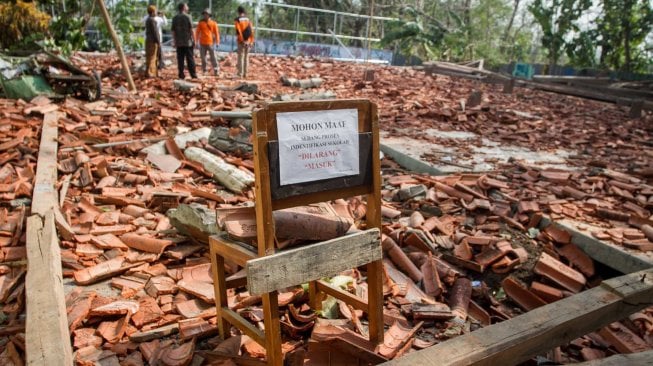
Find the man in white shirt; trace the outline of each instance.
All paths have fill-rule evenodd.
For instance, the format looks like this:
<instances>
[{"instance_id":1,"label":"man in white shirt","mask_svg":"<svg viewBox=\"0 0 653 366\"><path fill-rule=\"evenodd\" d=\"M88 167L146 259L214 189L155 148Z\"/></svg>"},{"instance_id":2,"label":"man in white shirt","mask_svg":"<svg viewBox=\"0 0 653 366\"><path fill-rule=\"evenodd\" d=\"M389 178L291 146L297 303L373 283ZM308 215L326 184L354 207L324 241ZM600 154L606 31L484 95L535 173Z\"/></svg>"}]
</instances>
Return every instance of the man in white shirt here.
<instances>
[{"instance_id":1,"label":"man in white shirt","mask_svg":"<svg viewBox=\"0 0 653 366\"><path fill-rule=\"evenodd\" d=\"M161 43L158 49L158 68L163 70L164 66L162 48L163 41L162 34L162 27L167 25L168 21L165 15L162 11L159 11L156 17L154 17L159 35L159 39ZM148 15L144 15L146 16L142 20L144 24L147 21Z\"/></svg>"}]
</instances>

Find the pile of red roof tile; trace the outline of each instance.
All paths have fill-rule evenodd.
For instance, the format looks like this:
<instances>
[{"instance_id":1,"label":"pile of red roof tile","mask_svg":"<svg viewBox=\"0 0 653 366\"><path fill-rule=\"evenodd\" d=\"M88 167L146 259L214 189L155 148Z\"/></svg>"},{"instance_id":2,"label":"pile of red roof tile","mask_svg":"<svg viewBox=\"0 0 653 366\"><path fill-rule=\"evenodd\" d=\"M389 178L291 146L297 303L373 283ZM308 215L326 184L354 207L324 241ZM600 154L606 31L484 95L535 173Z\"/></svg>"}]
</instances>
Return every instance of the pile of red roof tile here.
<instances>
[{"instance_id":1,"label":"pile of red roof tile","mask_svg":"<svg viewBox=\"0 0 653 366\"><path fill-rule=\"evenodd\" d=\"M281 85L281 76L303 79L318 76L324 80L321 91L332 90L339 98L364 97L379 103L381 129L425 142L436 141L419 133L425 128L472 131L491 139L543 150L566 146L581 151L569 164L602 166L575 172L555 171L514 163L495 173L434 177L408 174L388 160L384 162L383 216L384 282L384 321L388 327L383 344L377 347L366 342L367 324L363 313L327 298L319 315L308 307L306 290L299 285L280 293L284 351L294 363L322 364L355 354L362 362L377 363L511 317L594 286L602 280L590 258L571 242L569 233L551 226L540 228L542 213L556 218L568 217L606 227L594 235L646 251L653 192L645 174L651 165L650 117L628 121L621 107L522 89L513 94L501 94L497 87L443 77L434 78L414 69L375 66L374 81L362 81L365 65L259 56L252 59L252 75L257 75L258 93L237 90L238 82L204 77L189 91L177 90L170 79L138 80L139 94L124 93L115 58L88 56L83 67L104 69L105 98L90 104L69 98L58 107L66 115L60 119L58 168L61 214L57 221L66 286L68 321L78 364L173 365L259 362L266 350L244 335L222 341L217 335L213 287L205 235L178 231L171 223L168 210L192 204L209 211L253 205L253 194L248 185L235 186L190 152L203 151L246 176L254 174L249 154L220 151L208 142L209 127L228 127L232 137L246 130L245 125L211 117L206 112L255 108L278 94L299 93L296 88ZM29 114L43 112L38 105L1 100L4 137L0 142L0 186L3 204L0 210L0 293L5 319L0 319L0 359L13 360L22 353L25 257L22 223L27 212L20 203L31 195L41 119ZM653 312L648 309L552 352L551 359L567 362L653 347ZM229 292L229 307L262 327L261 299L240 288ZM365 204L359 197L329 203L342 218L358 223L365 217ZM364 298L366 287L364 273L353 270L329 280L333 284ZM484 97L476 107L463 105L473 89L482 91ZM158 143L159 147L146 153L141 149ZM239 274L237 266L229 266L228 273ZM205 129L193 138L179 139ZM176 71L169 68L162 74L173 75Z\"/></svg>"}]
</instances>

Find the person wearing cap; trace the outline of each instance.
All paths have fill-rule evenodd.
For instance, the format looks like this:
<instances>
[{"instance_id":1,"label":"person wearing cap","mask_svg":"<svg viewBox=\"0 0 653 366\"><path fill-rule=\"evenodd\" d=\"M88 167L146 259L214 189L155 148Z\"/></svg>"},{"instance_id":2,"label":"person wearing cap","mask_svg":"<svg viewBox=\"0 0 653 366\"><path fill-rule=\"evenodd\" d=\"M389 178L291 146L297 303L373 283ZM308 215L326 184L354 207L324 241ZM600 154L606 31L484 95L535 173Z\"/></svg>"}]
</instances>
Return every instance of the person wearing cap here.
<instances>
[{"instance_id":1,"label":"person wearing cap","mask_svg":"<svg viewBox=\"0 0 653 366\"><path fill-rule=\"evenodd\" d=\"M193 57L194 41L192 25L192 19L188 12L188 7L186 3L180 3L178 6L178 13L172 20L171 30L173 41L173 45L176 49L177 54L178 74L179 79L184 79L184 63L187 63L189 72L193 80L197 78L195 67L195 63Z\"/></svg>"},{"instance_id":2,"label":"person wearing cap","mask_svg":"<svg viewBox=\"0 0 653 366\"><path fill-rule=\"evenodd\" d=\"M145 73L146 77L157 77L158 75L159 47L160 48L161 41L157 27L157 23L155 19L156 15L156 8L153 4L148 7L148 17L146 21L146 40L145 44L146 58L146 69Z\"/></svg>"},{"instance_id":3,"label":"person wearing cap","mask_svg":"<svg viewBox=\"0 0 653 366\"><path fill-rule=\"evenodd\" d=\"M254 40L254 33L249 19L243 7L239 5L238 10L238 17L236 17L234 23L237 36L237 52L238 56L237 69L237 75L243 78L247 78L248 58L249 50L253 44Z\"/></svg>"},{"instance_id":4,"label":"person wearing cap","mask_svg":"<svg viewBox=\"0 0 653 366\"><path fill-rule=\"evenodd\" d=\"M208 52L213 69L213 74L217 77L219 70L218 63L217 63L214 49L219 45L220 40L218 26L216 22L211 19L210 9L205 9L202 13L202 18L198 23L195 34L196 43L199 45L202 70L203 73L206 73L206 55Z\"/></svg>"}]
</instances>

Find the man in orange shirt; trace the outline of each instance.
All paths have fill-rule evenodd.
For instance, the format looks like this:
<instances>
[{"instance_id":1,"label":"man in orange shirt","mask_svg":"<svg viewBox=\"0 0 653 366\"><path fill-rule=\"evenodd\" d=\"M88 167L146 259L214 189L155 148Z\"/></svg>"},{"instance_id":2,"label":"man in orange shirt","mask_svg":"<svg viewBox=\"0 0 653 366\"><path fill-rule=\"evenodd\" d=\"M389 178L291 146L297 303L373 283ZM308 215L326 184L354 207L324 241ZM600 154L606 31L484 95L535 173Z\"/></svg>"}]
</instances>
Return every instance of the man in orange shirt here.
<instances>
[{"instance_id":1,"label":"man in orange shirt","mask_svg":"<svg viewBox=\"0 0 653 366\"><path fill-rule=\"evenodd\" d=\"M207 51L210 57L214 75L217 76L219 71L218 62L217 64L214 48L218 47L220 41L218 27L217 23L210 18L211 16L209 9L205 9L202 14L202 18L198 23L195 34L196 42L199 46L200 50L200 55L202 68L202 72L206 74L206 56Z\"/></svg>"},{"instance_id":2,"label":"man in orange shirt","mask_svg":"<svg viewBox=\"0 0 653 366\"><path fill-rule=\"evenodd\" d=\"M235 28L237 36L237 52L238 56L237 71L238 77L247 78L248 58L249 50L253 44L254 40L254 31L243 7L239 5L238 10L238 16L235 20Z\"/></svg>"}]
</instances>

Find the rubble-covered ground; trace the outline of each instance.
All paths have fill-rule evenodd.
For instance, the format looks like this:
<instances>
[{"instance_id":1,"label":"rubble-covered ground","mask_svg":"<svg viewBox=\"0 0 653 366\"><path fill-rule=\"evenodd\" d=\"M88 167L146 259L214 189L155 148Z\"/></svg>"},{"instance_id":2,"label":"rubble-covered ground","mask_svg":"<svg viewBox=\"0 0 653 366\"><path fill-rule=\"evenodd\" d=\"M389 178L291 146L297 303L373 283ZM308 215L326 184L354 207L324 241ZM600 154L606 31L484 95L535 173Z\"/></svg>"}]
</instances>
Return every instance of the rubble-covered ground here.
<instances>
[{"instance_id":1,"label":"rubble-covered ground","mask_svg":"<svg viewBox=\"0 0 653 366\"><path fill-rule=\"evenodd\" d=\"M63 113L59 121L58 185L61 215L57 217L69 324L76 362L81 365L161 365L255 364L265 357L265 349L244 335L222 340L217 334L212 277L206 242L208 235L224 230L237 239L252 240L240 223L251 223L253 168L247 118L228 119L209 112L253 110L268 101L319 98L368 98L379 105L379 126L386 135L412 138L415 144L437 143L464 157L479 139L460 141L424 134L425 129L473 132L486 139L543 152L563 148L575 152L566 159L571 170L557 170L524 163L518 159L494 162L500 170L435 177L408 172L387 158L382 163L383 186L384 318L387 327L384 343L376 348L361 340L367 333L366 315L328 297L318 313L308 307L305 287L291 287L279 295L284 351L292 364L342 364L358 357L358 362L375 364L509 318L592 287L611 275L571 242L569 232L541 224L542 217L573 219L591 226L594 237L644 254L653 252L653 184L652 114L630 119L626 107L520 88L507 95L500 86L441 76L427 76L420 70L309 59L252 56L250 81L232 79L234 55L221 63L222 76L173 83L176 70L170 65L157 80L136 76L137 94L128 94L116 57L79 54L72 60L85 69L102 71L103 99L90 103L70 98L56 103L40 97L30 103L0 99L0 305L0 363L19 365L24 358L25 254L24 224L32 194L42 115L53 110ZM570 363L649 349L653 346L653 307L542 355L556 363ZM330 202L318 217L324 230L335 220L362 228L366 211L362 197ZM261 299L242 288L229 291L229 306L262 328ZM331 284L365 297L365 273L355 269L330 279ZM279 245L301 245L303 238L288 230ZM467 101L472 91L481 91L480 104ZM373 69L373 81L364 81L365 69ZM228 264L227 272L234 275L240 268Z\"/></svg>"}]
</instances>

